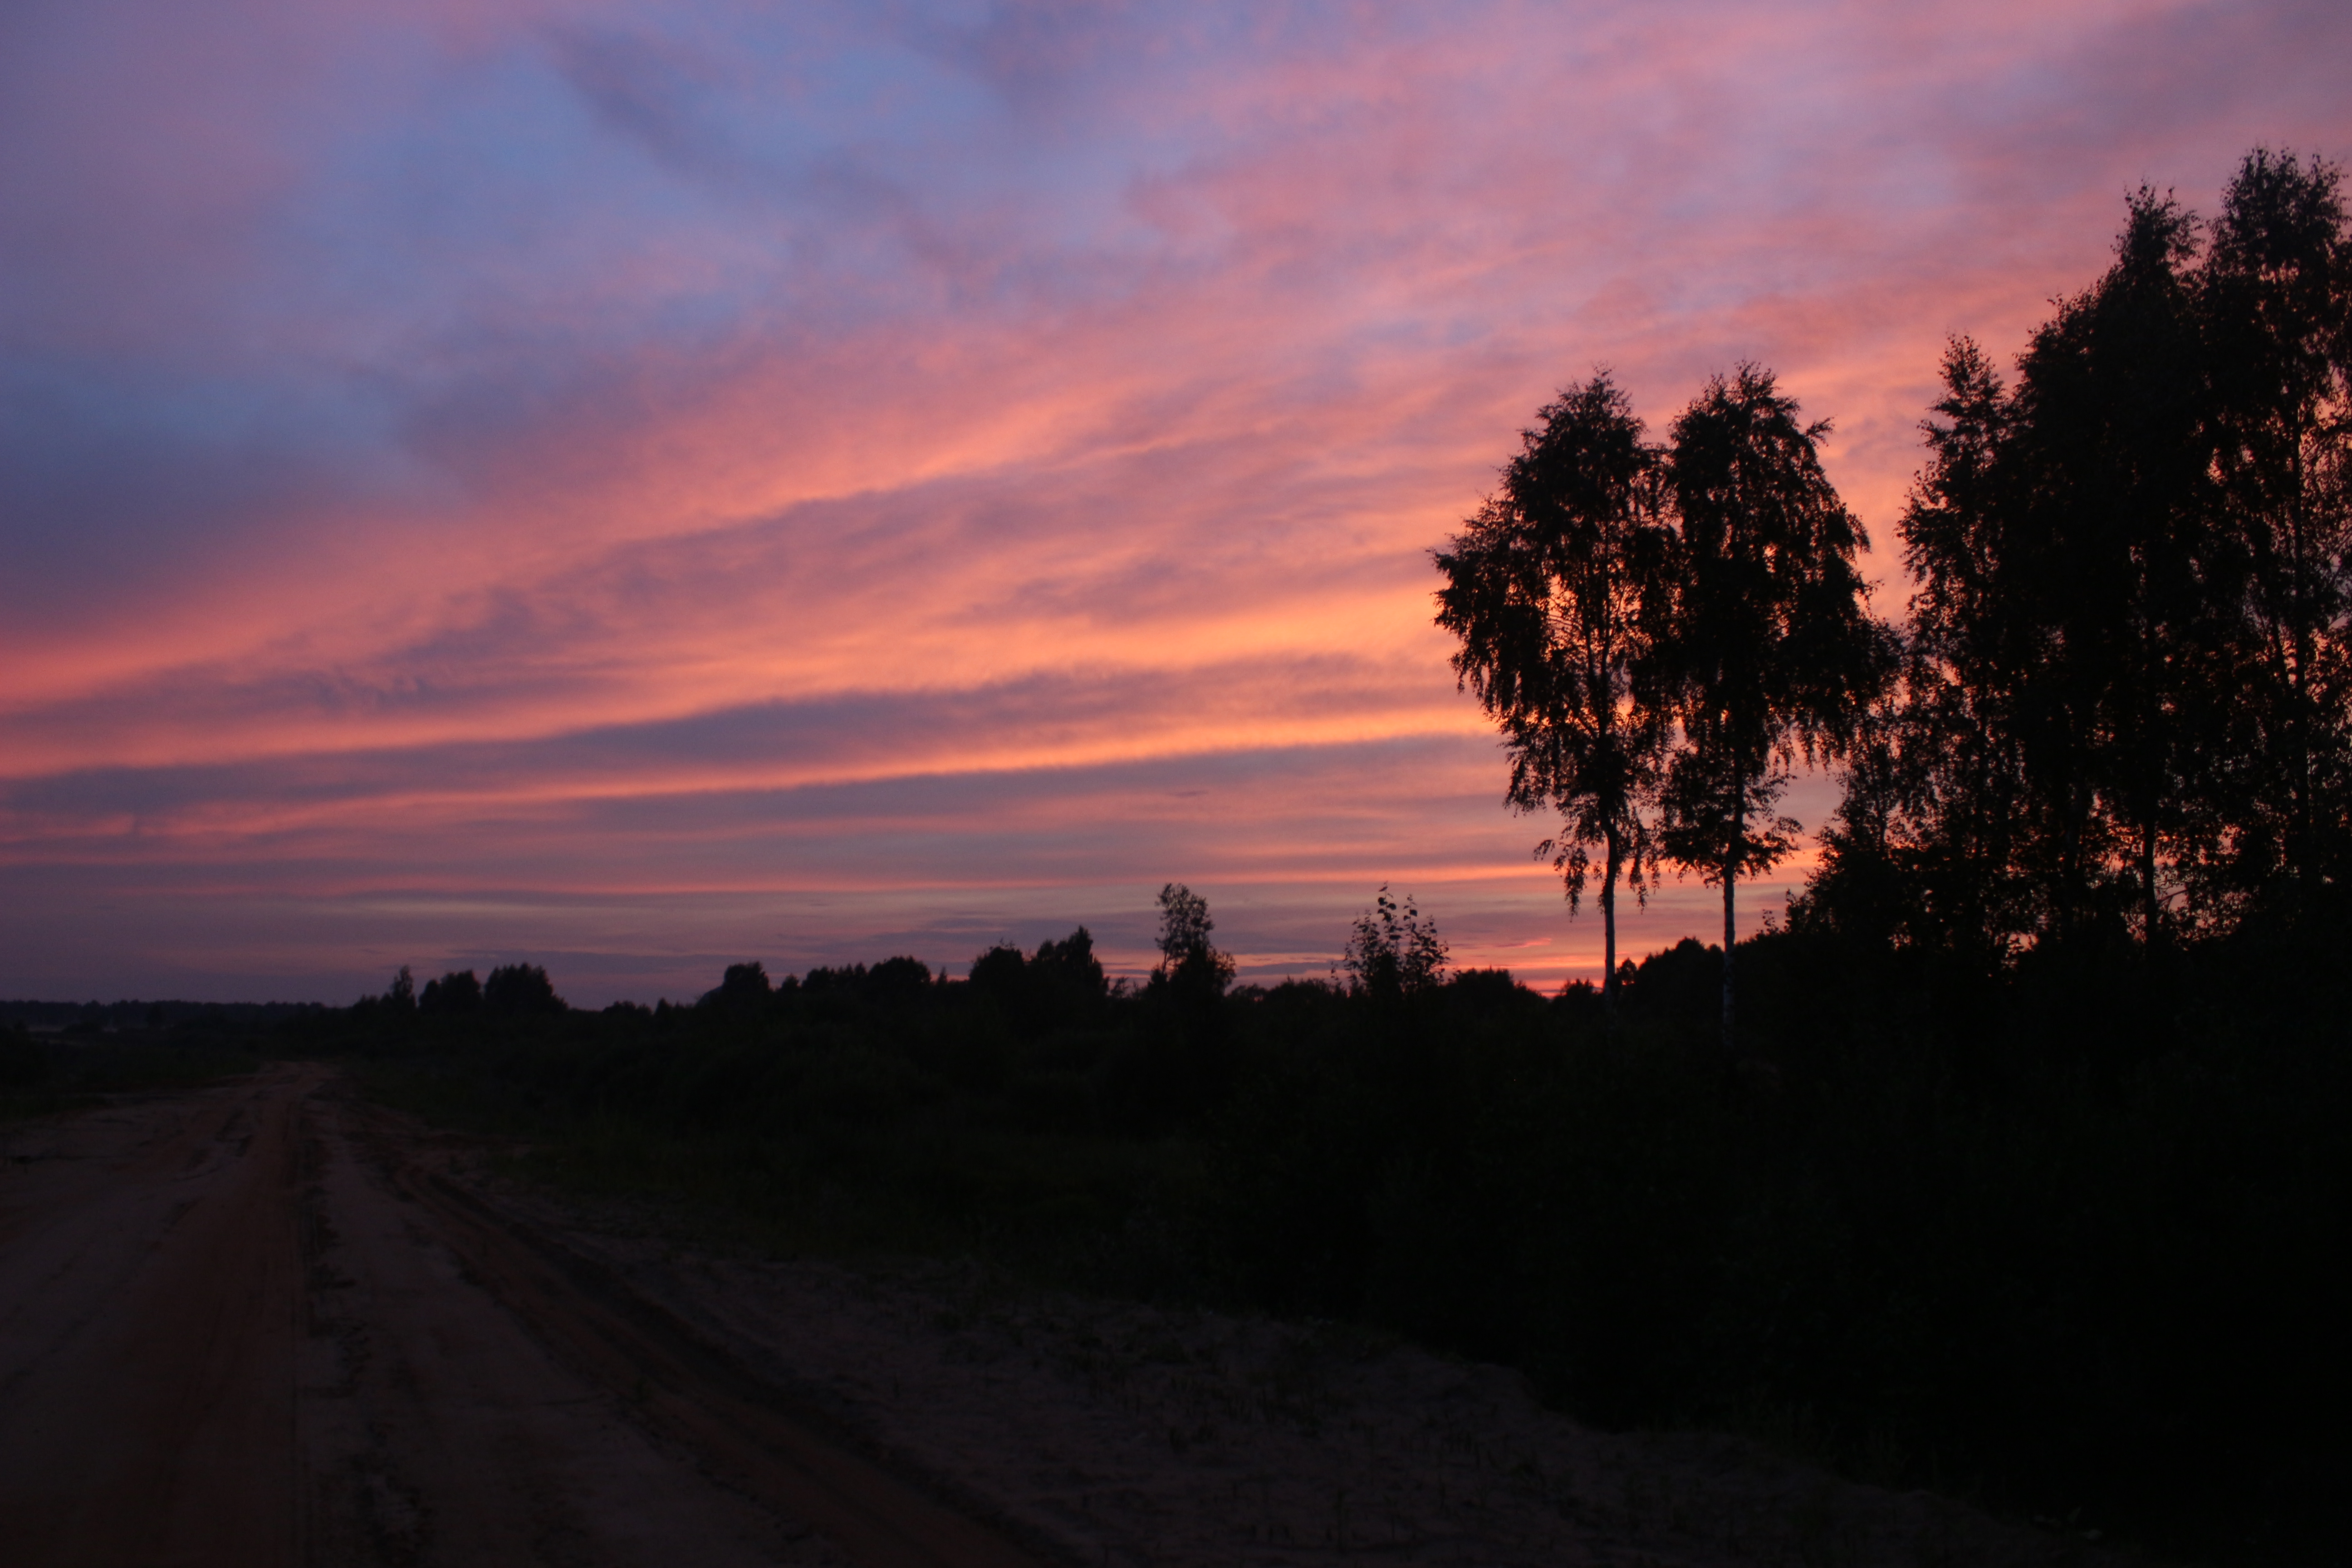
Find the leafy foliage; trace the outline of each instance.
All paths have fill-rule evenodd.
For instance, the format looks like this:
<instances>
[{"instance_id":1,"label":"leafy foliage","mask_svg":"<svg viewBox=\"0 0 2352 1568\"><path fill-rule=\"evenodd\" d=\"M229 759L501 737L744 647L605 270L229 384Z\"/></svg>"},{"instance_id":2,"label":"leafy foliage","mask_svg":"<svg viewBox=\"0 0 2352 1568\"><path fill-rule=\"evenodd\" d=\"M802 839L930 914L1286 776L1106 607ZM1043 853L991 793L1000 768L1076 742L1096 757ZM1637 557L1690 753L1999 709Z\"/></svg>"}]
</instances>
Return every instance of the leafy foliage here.
<instances>
[{"instance_id":1,"label":"leafy foliage","mask_svg":"<svg viewBox=\"0 0 2352 1568\"><path fill-rule=\"evenodd\" d=\"M1381 886L1373 907L1355 921L1340 961L1351 992L1368 995L1398 996L1425 992L1443 983L1448 952L1433 921L1421 914L1410 894L1400 906Z\"/></svg>"},{"instance_id":2,"label":"leafy foliage","mask_svg":"<svg viewBox=\"0 0 2352 1568\"><path fill-rule=\"evenodd\" d=\"M2034 332L2008 386L1973 342L1954 342L1927 433L1928 455L1900 526L1916 580L1896 697L1875 710L1807 916L1995 965L2047 942L2165 946L2253 920L2294 920L2340 900L2352 865L2352 239L2334 166L2258 149L2245 159L2209 230L2168 195L2137 194L2108 272Z\"/></svg>"},{"instance_id":3,"label":"leafy foliage","mask_svg":"<svg viewBox=\"0 0 2352 1568\"><path fill-rule=\"evenodd\" d=\"M1803 425L1768 372L1744 364L1731 380L1716 377L1676 421L1667 447L1648 447L1627 399L1603 374L1546 407L1483 510L1434 559L1444 576L1437 622L1462 639L1453 667L1502 728L1512 763L1507 801L1525 810L1557 805L1563 831L1537 853L1556 852L1573 912L1590 868L1587 845L1603 846L1604 989L1616 989L1614 889L1622 870L1640 895L1662 856L1723 887L1727 944L1735 941L1735 885L1788 855L1800 825L1772 812L1796 763L1843 752L1885 664L1885 636L1867 618L1853 558L1867 540L1823 473L1816 448L1826 425ZM1723 1037L1732 1038L1732 967L1723 968Z\"/></svg>"},{"instance_id":4,"label":"leafy foliage","mask_svg":"<svg viewBox=\"0 0 2352 1568\"><path fill-rule=\"evenodd\" d=\"M1434 561L1444 579L1436 622L1461 639L1452 667L1504 731L1511 769L1506 801L1522 811L1558 809L1562 827L1535 851L1554 856L1573 913L1592 869L1590 847L1602 847L1601 899L1610 985L1615 972L1615 889L1621 877L1642 897L1656 870L1657 848L1644 808L1654 792L1667 736L1668 714L1655 688L1658 616L1674 542L1664 506L1663 454L1647 444L1627 397L1603 373L1540 410L1541 429L1527 430L1496 492Z\"/></svg>"},{"instance_id":5,"label":"leafy foliage","mask_svg":"<svg viewBox=\"0 0 2352 1568\"><path fill-rule=\"evenodd\" d=\"M472 969L446 973L437 979L428 981L417 999L418 1012L430 1016L449 1016L468 1014L478 1009L482 1002L482 987ZM394 992L399 987L395 980Z\"/></svg>"},{"instance_id":6,"label":"leafy foliage","mask_svg":"<svg viewBox=\"0 0 2352 1568\"><path fill-rule=\"evenodd\" d=\"M563 1011L564 1005L555 992L544 969L539 965L517 964L493 968L482 987L482 1005L493 1012L514 1013L545 1013ZM759 965L751 966L757 973Z\"/></svg>"},{"instance_id":7,"label":"leafy foliage","mask_svg":"<svg viewBox=\"0 0 2352 1568\"><path fill-rule=\"evenodd\" d=\"M1157 942L1162 958L1152 981L1188 996L1221 995L1236 973L1231 957L1214 947L1209 938L1214 927L1205 900L1182 884L1169 883L1157 897L1161 918Z\"/></svg>"},{"instance_id":8,"label":"leafy foliage","mask_svg":"<svg viewBox=\"0 0 2352 1568\"><path fill-rule=\"evenodd\" d=\"M1723 888L1726 956L1722 978L1722 1035L1727 1046L1734 1037L1735 891L1739 877L1769 868L1793 848L1800 824L1773 813L1794 763L1843 752L1879 664L1853 557L1867 539L1822 472L1817 447L1827 424L1801 425L1796 402L1780 394L1769 373L1743 365L1730 381L1715 378L1675 423L1670 468L1678 522L1675 590L1658 641L1681 734L1663 790L1662 852Z\"/></svg>"}]
</instances>

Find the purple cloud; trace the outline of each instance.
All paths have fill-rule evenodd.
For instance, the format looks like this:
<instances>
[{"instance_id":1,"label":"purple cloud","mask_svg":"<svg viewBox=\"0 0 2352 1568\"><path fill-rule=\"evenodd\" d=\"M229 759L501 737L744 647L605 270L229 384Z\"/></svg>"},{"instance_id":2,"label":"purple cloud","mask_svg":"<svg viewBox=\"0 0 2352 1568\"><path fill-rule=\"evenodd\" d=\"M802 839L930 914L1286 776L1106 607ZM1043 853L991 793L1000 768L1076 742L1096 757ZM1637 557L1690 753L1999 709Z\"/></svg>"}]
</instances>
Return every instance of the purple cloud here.
<instances>
[{"instance_id":1,"label":"purple cloud","mask_svg":"<svg viewBox=\"0 0 2352 1568\"><path fill-rule=\"evenodd\" d=\"M0 989L87 989L97 949L145 953L107 984L154 990L139 973L341 985L446 915L463 952L565 952L615 984L678 981L748 918L799 963L943 933L1132 920L1164 875L1213 886L1265 964L1290 963L1391 877L1454 889L1480 944L1556 978L1590 958L1524 850L1542 828L1501 811L1494 757L1429 626L1427 550L1475 505L1534 406L1603 363L1662 424L1710 371L1753 357L1836 426L1832 471L1881 539L1881 576L1942 337L1968 330L2000 350L2102 265L2125 191L2148 179L2205 205L2251 143L2352 150L2341 7L2134 3L1941 13L1720 5L1188 7L516 0L500 5L29 3L0 16L0 887L45 916L0 959ZM129 907L152 940L100 934Z\"/></svg>"}]
</instances>

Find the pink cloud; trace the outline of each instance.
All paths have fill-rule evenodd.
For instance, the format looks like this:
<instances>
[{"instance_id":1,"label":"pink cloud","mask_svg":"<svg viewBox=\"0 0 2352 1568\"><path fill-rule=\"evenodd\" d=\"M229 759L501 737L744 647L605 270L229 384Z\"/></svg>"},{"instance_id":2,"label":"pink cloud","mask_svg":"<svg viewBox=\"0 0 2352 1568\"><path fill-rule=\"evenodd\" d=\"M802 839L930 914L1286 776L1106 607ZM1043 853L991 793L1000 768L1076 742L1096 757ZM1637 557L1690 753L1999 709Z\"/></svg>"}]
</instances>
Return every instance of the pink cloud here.
<instances>
[{"instance_id":1,"label":"pink cloud","mask_svg":"<svg viewBox=\"0 0 2352 1568\"><path fill-rule=\"evenodd\" d=\"M1966 330L2000 352L2102 265L2125 190L2149 177L2204 202L2252 141L2352 149L2336 72L2352 26L2331 10L2140 4L1893 13L1847 6L1353 7L1341 14L986 7L929 21L709 5L404 8L37 6L7 35L26 91L0 114L0 253L20 270L0 348L0 399L32 436L0 452L8 614L0 630L0 875L89 909L152 872L157 900L317 910L455 900L478 932L575 931L613 974L669 973L657 931L611 913L633 900L698 933L677 900L854 896L865 942L920 929L932 903L985 925L989 897L1034 924L1045 889L1104 917L1168 875L1214 881L1259 956L1291 952L1407 872L1460 897L1475 949L1554 979L1594 961L1527 847L1543 828L1500 810L1500 771L1429 622L1427 552L1474 506L1541 400L1607 363L1661 426L1711 371L1755 358L1836 427L1831 470L1876 535L1883 611L1903 597L1891 546L1942 339ZM331 920L254 913L255 973L349 973ZM1247 790L1180 797L1138 781L1212 773L1223 757L1249 774ZM1665 898L1639 942L1707 927L1696 889ZM39 991L79 961L53 942L0 985ZM984 805L884 807L950 778ZM1366 788L1328 759L1412 756Z\"/></svg>"}]
</instances>

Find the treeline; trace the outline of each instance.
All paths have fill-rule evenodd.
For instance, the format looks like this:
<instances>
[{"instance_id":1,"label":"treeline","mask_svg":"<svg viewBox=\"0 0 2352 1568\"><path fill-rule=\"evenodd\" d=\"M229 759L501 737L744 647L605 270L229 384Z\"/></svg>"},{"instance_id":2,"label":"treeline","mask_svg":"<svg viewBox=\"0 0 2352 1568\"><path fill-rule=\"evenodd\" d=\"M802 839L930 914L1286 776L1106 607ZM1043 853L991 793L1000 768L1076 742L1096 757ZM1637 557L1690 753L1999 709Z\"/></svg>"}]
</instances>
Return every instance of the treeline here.
<instances>
[{"instance_id":1,"label":"treeline","mask_svg":"<svg viewBox=\"0 0 2352 1568\"><path fill-rule=\"evenodd\" d=\"M254 1068L263 1051L282 1048L291 1031L307 1022L311 1032L342 1026L332 1010L310 1004L204 1003L178 1000L66 1003L0 999L0 1119L44 1114L108 1094L152 1087L179 1087Z\"/></svg>"},{"instance_id":2,"label":"treeline","mask_svg":"<svg viewBox=\"0 0 2352 1568\"><path fill-rule=\"evenodd\" d=\"M13 1024L34 1029L56 1030L79 1037L107 1033L157 1033L202 1034L263 1033L316 1005L311 1004L271 1003L220 1003L172 1000L68 1003L17 999L0 1001L0 1024Z\"/></svg>"},{"instance_id":3,"label":"treeline","mask_svg":"<svg viewBox=\"0 0 2352 1568\"><path fill-rule=\"evenodd\" d=\"M897 1085L928 1105L930 1096L1010 1093L1027 1109L1014 1122L1054 1134L1157 1137L1188 1125L1228 1095L1238 1063L1218 1042L1234 968L1214 943L1205 900L1173 883L1160 893L1160 963L1142 986L1109 981L1085 927L1030 952L1003 944L981 953L957 979L906 956L772 978L759 961L727 965L719 984L689 1005L616 1003L594 1014L568 1008L538 965L493 969L487 982L457 970L417 987L404 966L386 992L288 1030L289 1047L346 1050L380 1061L418 1060L456 1067L469 1081L489 1062L504 1063L541 1088L516 1103L601 1112L705 1105L680 1124L702 1131L730 1125L756 1137L782 1127L855 1126L880 1085ZM1391 970L1421 983L1439 962L1433 926L1401 959L1371 959L1372 984ZM1362 970L1366 939L1360 934L1349 963ZM816 1066L814 1087L797 1075Z\"/></svg>"},{"instance_id":4,"label":"treeline","mask_svg":"<svg viewBox=\"0 0 2352 1568\"><path fill-rule=\"evenodd\" d=\"M2210 225L2147 189L2134 196L2111 269L2033 333L2009 383L1973 341L1952 344L1919 478L1897 528L1916 589L1899 625L1865 616L1853 562L1864 537L1820 469L1815 426L1755 366L1710 384L1656 446L1605 374L1545 408L1488 505L1441 552L1440 622L1461 638L1454 667L1501 725L1511 753L1510 801L1562 817L1554 851L1574 900L1597 870L1606 927L1620 877L1639 890L1668 863L1723 885L1727 942L1736 881L1788 853L1798 831L1775 807L1795 765L1839 763L1846 790L1802 915L1862 937L1993 970L2053 943L2165 949L2256 922L2291 922L2340 904L2352 866L2352 250L2336 167L2259 149L2244 160Z\"/></svg>"}]
</instances>

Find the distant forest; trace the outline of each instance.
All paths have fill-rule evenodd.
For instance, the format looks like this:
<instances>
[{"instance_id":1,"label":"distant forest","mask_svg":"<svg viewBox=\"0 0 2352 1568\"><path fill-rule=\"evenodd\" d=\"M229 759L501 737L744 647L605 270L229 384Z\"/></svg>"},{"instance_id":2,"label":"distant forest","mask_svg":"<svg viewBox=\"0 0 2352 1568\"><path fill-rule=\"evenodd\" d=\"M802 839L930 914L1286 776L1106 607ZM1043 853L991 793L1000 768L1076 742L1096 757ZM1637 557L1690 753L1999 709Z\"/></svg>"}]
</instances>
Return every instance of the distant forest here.
<instances>
[{"instance_id":1,"label":"distant forest","mask_svg":"<svg viewBox=\"0 0 2352 1568\"><path fill-rule=\"evenodd\" d=\"M1756 366L1711 382L1655 444L1604 374L1543 408L1495 495L1437 554L1458 671L1503 731L1511 802L1559 822L1545 846L1575 902L1594 890L1612 947L1605 980L1540 996L1497 970L1455 971L1430 915L1382 888L1350 931L1330 979L1237 985L1206 901L1176 883L1160 892L1160 963L1142 984L1109 982L1085 928L1035 948L992 947L952 982L909 957L776 977L747 959L692 1004L572 1010L531 964L395 983L353 1005L247 1021L250 1049L344 1058L373 1094L445 1123L527 1142L526 1174L667 1203L678 1224L790 1252L963 1254L1045 1284L1349 1321L1520 1369L1549 1400L1601 1424L1736 1429L1884 1485L1932 1487L2045 1522L2211 1563L2337 1563L2351 1535L2352 1238L2352 240L2333 166L2256 151L2207 222L2154 191L2131 198L2113 267L2037 330L2008 375L1974 342L1953 343L1900 536L1916 586L1899 626L1869 616L1854 564L1864 536L1821 470L1817 426ZM1736 887L1797 843L1780 793L1807 761L1838 769L1844 792L1809 886L1761 935L1733 942ZM1614 900L1678 868L1724 887L1727 940L1616 962ZM0 1044L0 1100L62 1104L83 1045L14 1033ZM140 1022L220 1044L225 1015Z\"/></svg>"}]
</instances>

